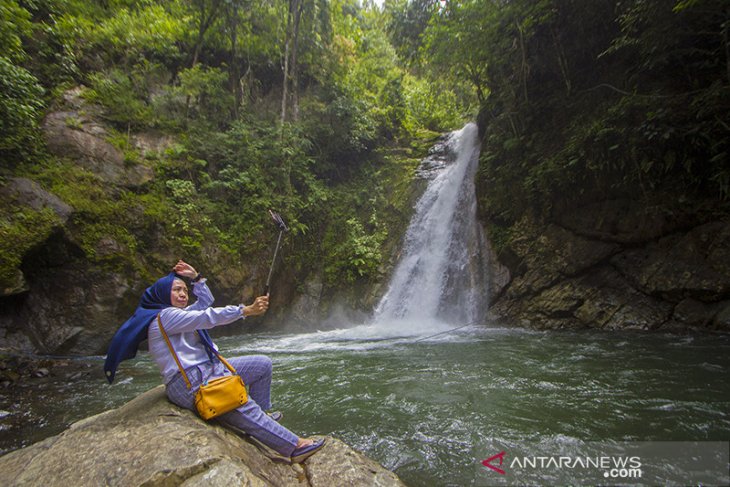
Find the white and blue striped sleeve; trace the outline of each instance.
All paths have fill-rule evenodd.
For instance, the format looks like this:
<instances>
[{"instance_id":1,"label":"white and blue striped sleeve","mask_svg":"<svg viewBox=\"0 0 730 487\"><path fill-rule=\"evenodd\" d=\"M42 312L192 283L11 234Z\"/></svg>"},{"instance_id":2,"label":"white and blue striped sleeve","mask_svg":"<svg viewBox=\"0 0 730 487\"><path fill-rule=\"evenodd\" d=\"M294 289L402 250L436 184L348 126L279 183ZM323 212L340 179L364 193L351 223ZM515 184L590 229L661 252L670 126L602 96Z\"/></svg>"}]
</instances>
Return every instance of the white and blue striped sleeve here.
<instances>
[{"instance_id":1,"label":"white and blue striped sleeve","mask_svg":"<svg viewBox=\"0 0 730 487\"><path fill-rule=\"evenodd\" d=\"M192 284L192 292L197 298L196 302L185 308L187 310L202 310L211 306L214 302L214 298L206 283L206 279L203 278L199 281Z\"/></svg>"},{"instance_id":2,"label":"white and blue striped sleeve","mask_svg":"<svg viewBox=\"0 0 730 487\"><path fill-rule=\"evenodd\" d=\"M160 315L165 331L169 334L175 334L194 331L200 329L209 329L214 327L228 324L244 317L241 305L230 305L223 307L211 307L201 310L182 309L173 307L167 308L161 311Z\"/></svg>"}]
</instances>

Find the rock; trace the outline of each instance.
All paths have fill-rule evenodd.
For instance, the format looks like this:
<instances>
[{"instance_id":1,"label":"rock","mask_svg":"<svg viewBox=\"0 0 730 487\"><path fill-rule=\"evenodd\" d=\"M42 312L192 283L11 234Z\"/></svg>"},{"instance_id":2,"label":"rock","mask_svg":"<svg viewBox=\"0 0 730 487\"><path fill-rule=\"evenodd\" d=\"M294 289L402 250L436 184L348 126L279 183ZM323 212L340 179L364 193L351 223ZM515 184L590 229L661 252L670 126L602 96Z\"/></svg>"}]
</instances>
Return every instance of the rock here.
<instances>
[{"instance_id":1,"label":"rock","mask_svg":"<svg viewBox=\"0 0 730 487\"><path fill-rule=\"evenodd\" d=\"M80 87L66 92L63 97L65 106L48 114L43 123L43 132L49 150L58 156L71 158L83 167L99 176L104 182L131 187L137 187L153 179L153 172L150 168L137 164L129 164L123 152L107 141L109 135L106 129L99 121L98 109L82 100Z\"/></svg>"},{"instance_id":2,"label":"rock","mask_svg":"<svg viewBox=\"0 0 730 487\"><path fill-rule=\"evenodd\" d=\"M158 386L121 407L77 422L63 433L0 457L0 469L3 473L3 484L10 486L28 485L119 486L157 486L180 485L188 487L245 485L258 486L299 486L362 485L403 486L397 476L338 440L330 437L326 446L301 466L293 465L269 450L255 444L214 423L206 423L189 411L181 409L166 400L163 386Z\"/></svg>"},{"instance_id":3,"label":"rock","mask_svg":"<svg viewBox=\"0 0 730 487\"><path fill-rule=\"evenodd\" d=\"M667 209L667 201L674 201L674 197L661 200L661 204L651 205L635 199L619 198L578 203L571 202L564 208L556 208L556 218L560 225L575 233L592 239L629 244L652 241L685 226L692 221L690 213L677 202L677 208Z\"/></svg>"},{"instance_id":4,"label":"rock","mask_svg":"<svg viewBox=\"0 0 730 487\"><path fill-rule=\"evenodd\" d=\"M44 270L46 275L33 278L34 285L25 300L25 305L17 316L18 326L22 328L26 334L32 337L37 352L48 354L103 354L112 336L124 320L112 318L129 314L129 310L134 310L135 291L129 285L127 279L134 276L129 276L80 267L63 267Z\"/></svg>"},{"instance_id":5,"label":"rock","mask_svg":"<svg viewBox=\"0 0 730 487\"><path fill-rule=\"evenodd\" d=\"M526 271L515 278L507 293L512 297L517 297L536 293L565 277L574 276L610 257L619 247L615 244L589 240L553 224L543 228L530 219L525 219L518 224L515 231L523 236L511 242L510 250L520 261L519 266Z\"/></svg>"},{"instance_id":6,"label":"rock","mask_svg":"<svg viewBox=\"0 0 730 487\"><path fill-rule=\"evenodd\" d=\"M686 298L690 298L706 302L716 301L730 295L730 224L725 220L698 226L685 234L668 236L643 248L627 250L613 257L611 261L635 286L647 294L658 296L670 301L678 302Z\"/></svg>"},{"instance_id":7,"label":"rock","mask_svg":"<svg viewBox=\"0 0 730 487\"><path fill-rule=\"evenodd\" d=\"M50 372L49 369L45 368L39 368L32 373L32 376L36 378L40 378L48 376Z\"/></svg>"},{"instance_id":8,"label":"rock","mask_svg":"<svg viewBox=\"0 0 730 487\"><path fill-rule=\"evenodd\" d=\"M491 310L495 318L509 321L517 318L524 325L540 329L579 328L622 329L636 329L647 330L659 327L668 320L672 310L672 304L648 296L632 288L622 276L607 266L603 266L581 277L561 281L534 295L528 295L510 299L503 299Z\"/></svg>"},{"instance_id":9,"label":"rock","mask_svg":"<svg viewBox=\"0 0 730 487\"><path fill-rule=\"evenodd\" d=\"M175 147L176 142L174 137L168 134L158 134L146 132L131 135L130 140L133 146L141 153L144 158L149 158L156 157L168 150L169 150Z\"/></svg>"},{"instance_id":10,"label":"rock","mask_svg":"<svg viewBox=\"0 0 730 487\"><path fill-rule=\"evenodd\" d=\"M0 297L10 296L18 294L25 292L29 290L29 286L26 280L24 275L20 269L16 269L13 274L9 281L5 281L0 289Z\"/></svg>"},{"instance_id":11,"label":"rock","mask_svg":"<svg viewBox=\"0 0 730 487\"><path fill-rule=\"evenodd\" d=\"M486 245L487 275L488 283L487 287L488 295L488 304L494 303L503 293L512 280L512 275L509 268L501 263L496 253L491 245Z\"/></svg>"},{"instance_id":12,"label":"rock","mask_svg":"<svg viewBox=\"0 0 730 487\"><path fill-rule=\"evenodd\" d=\"M726 220L714 221L662 237L662 232L678 230L678 225L665 220L665 215L648 210L623 222L605 209L613 207L606 202L602 210L581 208L576 209L578 216L567 215L559 221L575 226L582 220L586 227L570 231L556 224L541 224L526 216L509 230L514 237L507 243L504 259L514 277L490 310L491 317L506 323L517 323L537 328L565 328L588 327L607 329L657 329L680 331L690 329L727 330L730 311L723 315L724 304L730 297L730 223ZM630 211L628 207L620 211L616 209L618 216ZM661 237L647 243L640 241L657 236ZM594 237L612 240L608 242L591 239Z\"/></svg>"},{"instance_id":13,"label":"rock","mask_svg":"<svg viewBox=\"0 0 730 487\"><path fill-rule=\"evenodd\" d=\"M14 177L6 180L4 185L0 189L0 203L12 211L30 208L31 210L40 211L47 208L51 209L58 219L47 228L35 237L42 240L63 226L68 220L74 210L55 195L45 190L36 182L26 178ZM20 269L10 270L8 277L3 279L0 288L0 297L16 295L28 291L30 287L25 275ZM4 260L4 256L0 256L0 260Z\"/></svg>"},{"instance_id":14,"label":"rock","mask_svg":"<svg viewBox=\"0 0 730 487\"><path fill-rule=\"evenodd\" d=\"M360 453L355 451L341 441L332 441L328 439L329 444L325 446L322 452L310 457L306 462L306 471L310 486L316 487L329 487L337 485L346 486L387 486L404 485L396 475Z\"/></svg>"},{"instance_id":15,"label":"rock","mask_svg":"<svg viewBox=\"0 0 730 487\"><path fill-rule=\"evenodd\" d=\"M73 208L68 205L55 195L46 191L36 182L26 178L19 177L17 178L9 178L0 190L0 198L13 204L21 206L27 206L35 210L41 210L44 208L51 208L59 218L61 224L65 223L73 211Z\"/></svg>"},{"instance_id":16,"label":"rock","mask_svg":"<svg viewBox=\"0 0 730 487\"><path fill-rule=\"evenodd\" d=\"M714 317L718 311L718 305L708 305L694 299L688 298L678 303L673 312L673 319L681 323L694 327L705 327L712 323Z\"/></svg>"},{"instance_id":17,"label":"rock","mask_svg":"<svg viewBox=\"0 0 730 487\"><path fill-rule=\"evenodd\" d=\"M321 276L318 272L314 275L305 280L303 292L296 297L291 307L289 319L297 323L304 323L306 324L315 323L320 320L319 311L323 288L323 284Z\"/></svg>"},{"instance_id":18,"label":"rock","mask_svg":"<svg viewBox=\"0 0 730 487\"><path fill-rule=\"evenodd\" d=\"M713 326L715 329L727 332L730 332L730 301L725 301L718 304L719 311L718 312L713 319Z\"/></svg>"}]
</instances>

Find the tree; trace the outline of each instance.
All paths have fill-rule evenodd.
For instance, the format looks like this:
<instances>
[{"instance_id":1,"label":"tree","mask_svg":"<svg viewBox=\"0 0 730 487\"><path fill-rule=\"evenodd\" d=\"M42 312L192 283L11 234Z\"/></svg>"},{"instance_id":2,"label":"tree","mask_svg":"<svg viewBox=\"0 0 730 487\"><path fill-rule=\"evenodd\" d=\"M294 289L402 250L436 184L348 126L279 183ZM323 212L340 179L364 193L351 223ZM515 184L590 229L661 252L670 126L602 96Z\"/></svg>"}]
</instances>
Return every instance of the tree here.
<instances>
[{"instance_id":1,"label":"tree","mask_svg":"<svg viewBox=\"0 0 730 487\"><path fill-rule=\"evenodd\" d=\"M288 6L286 26L285 46L283 63L283 74L280 123L284 125L287 115L288 92L289 86L298 77L296 60L298 47L299 31L299 27L304 6L304 0L288 0ZM298 119L298 103L294 113Z\"/></svg>"},{"instance_id":2,"label":"tree","mask_svg":"<svg viewBox=\"0 0 730 487\"><path fill-rule=\"evenodd\" d=\"M400 57L408 66L416 64L419 60L419 52L423 44L423 35L433 15L437 12L441 2L434 0L390 0L385 2L384 7L388 15L387 31L391 42Z\"/></svg>"},{"instance_id":3,"label":"tree","mask_svg":"<svg viewBox=\"0 0 730 487\"><path fill-rule=\"evenodd\" d=\"M190 67L194 68L197 64L204 41L205 36L207 32L214 23L220 13L223 6L223 0L190 0L196 14L195 18L195 22L197 29L197 33L195 42L193 55Z\"/></svg>"}]
</instances>

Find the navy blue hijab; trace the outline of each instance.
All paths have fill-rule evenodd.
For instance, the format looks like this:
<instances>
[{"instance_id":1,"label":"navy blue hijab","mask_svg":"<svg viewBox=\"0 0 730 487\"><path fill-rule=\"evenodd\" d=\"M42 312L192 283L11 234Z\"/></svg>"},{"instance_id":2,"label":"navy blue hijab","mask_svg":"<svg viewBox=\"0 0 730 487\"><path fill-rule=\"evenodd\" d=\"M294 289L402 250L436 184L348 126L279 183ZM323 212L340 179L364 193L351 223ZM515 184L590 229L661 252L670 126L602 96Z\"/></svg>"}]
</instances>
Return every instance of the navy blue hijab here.
<instances>
[{"instance_id":1,"label":"navy blue hijab","mask_svg":"<svg viewBox=\"0 0 730 487\"><path fill-rule=\"evenodd\" d=\"M161 310L172 306L170 298L172 285L175 278L182 279L182 277L172 272L161 278L152 285L146 289L135 312L116 332L110 344L104 366L105 375L110 384L113 382L117 368L120 362L135 357L140 343L146 339L149 325Z\"/></svg>"}]
</instances>

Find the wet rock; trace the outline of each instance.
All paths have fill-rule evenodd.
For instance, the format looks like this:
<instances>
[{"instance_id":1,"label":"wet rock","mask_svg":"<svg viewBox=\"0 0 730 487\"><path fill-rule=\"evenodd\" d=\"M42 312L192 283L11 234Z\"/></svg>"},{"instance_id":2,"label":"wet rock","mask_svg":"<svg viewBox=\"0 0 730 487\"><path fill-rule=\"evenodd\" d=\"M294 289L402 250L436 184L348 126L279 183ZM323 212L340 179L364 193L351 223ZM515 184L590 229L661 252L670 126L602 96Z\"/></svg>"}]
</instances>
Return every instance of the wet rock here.
<instances>
[{"instance_id":1,"label":"wet rock","mask_svg":"<svg viewBox=\"0 0 730 487\"><path fill-rule=\"evenodd\" d=\"M50 372L49 369L45 368L40 368L36 370L35 370L32 375L33 377L40 378L48 376Z\"/></svg>"},{"instance_id":2,"label":"wet rock","mask_svg":"<svg viewBox=\"0 0 730 487\"><path fill-rule=\"evenodd\" d=\"M118 319L109 319L118 316L124 316L125 310L134 309L127 294L135 294L130 288L127 280L128 276L81 267L71 268L66 266L46 271L48 275L34 280L34 287L26 299L26 304L18 315L18 320L26 331L33 339L36 350L48 354L97 354L104 353L109 340L121 323Z\"/></svg>"},{"instance_id":3,"label":"wet rock","mask_svg":"<svg viewBox=\"0 0 730 487\"><path fill-rule=\"evenodd\" d=\"M319 319L318 310L319 310L323 287L323 283L320 275L316 274L305 281L303 292L295 298L290 311L290 319L298 323L316 323Z\"/></svg>"},{"instance_id":4,"label":"wet rock","mask_svg":"<svg viewBox=\"0 0 730 487\"><path fill-rule=\"evenodd\" d=\"M262 486L342 485L363 486L403 486L399 479L381 466L332 437L324 449L307 459L303 467L290 465L288 460L229 431L213 422L207 424L189 411L180 409L166 400L163 386L159 386L121 407L78 422L61 434L0 457L0 463L5 485L73 485L78 487L103 485L118 486L152 486L183 485L188 487L245 485Z\"/></svg>"},{"instance_id":5,"label":"wet rock","mask_svg":"<svg viewBox=\"0 0 730 487\"><path fill-rule=\"evenodd\" d=\"M575 234L556 225L549 225L537 232L537 224L530 219L524 219L514 230L522 236L512 241L509 249L519 261L518 266L525 272L518 273L508 291L509 296L514 297L532 294L539 292L561 279L576 275L608 258L619 248L616 244L590 240Z\"/></svg>"},{"instance_id":6,"label":"wet rock","mask_svg":"<svg viewBox=\"0 0 730 487\"><path fill-rule=\"evenodd\" d=\"M727 332L730 332L730 301L725 301L718 304L718 312L713 319L713 326L715 329Z\"/></svg>"},{"instance_id":7,"label":"wet rock","mask_svg":"<svg viewBox=\"0 0 730 487\"><path fill-rule=\"evenodd\" d=\"M577 203L571 202L564 207L557 207L554 213L560 225L577 234L598 240L628 244L634 244L654 240L691 224L694 219L690 211L677 202L675 208L667 208L668 203L676 200L672 197L661 200L661 204L652 205L629 198L618 198Z\"/></svg>"},{"instance_id":8,"label":"wet rock","mask_svg":"<svg viewBox=\"0 0 730 487\"><path fill-rule=\"evenodd\" d=\"M611 262L637 287L647 294L658 296L673 302L678 302L686 298L690 298L706 302L716 301L730 295L730 225L726 222L713 222L693 229L685 234L668 236L643 248L627 250L615 256Z\"/></svg>"},{"instance_id":9,"label":"wet rock","mask_svg":"<svg viewBox=\"0 0 730 487\"><path fill-rule=\"evenodd\" d=\"M509 241L504 260L514 277L490 311L493 319L538 328L657 329L676 331L691 329L727 330L730 311L726 311L725 304L730 296L730 224L725 220L706 223L662 237L662 232L675 231L680 227L665 220L665 215L648 213L634 216L631 222L619 222L614 214L592 213L579 207L577 216L567 216L560 221L566 228L553 224L539 224L536 220L525 218L509 230L515 236ZM586 226L579 235L572 230L582 218ZM612 240L607 242L584 237L587 235ZM658 236L655 240L643 244L640 240Z\"/></svg>"}]
</instances>

